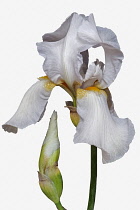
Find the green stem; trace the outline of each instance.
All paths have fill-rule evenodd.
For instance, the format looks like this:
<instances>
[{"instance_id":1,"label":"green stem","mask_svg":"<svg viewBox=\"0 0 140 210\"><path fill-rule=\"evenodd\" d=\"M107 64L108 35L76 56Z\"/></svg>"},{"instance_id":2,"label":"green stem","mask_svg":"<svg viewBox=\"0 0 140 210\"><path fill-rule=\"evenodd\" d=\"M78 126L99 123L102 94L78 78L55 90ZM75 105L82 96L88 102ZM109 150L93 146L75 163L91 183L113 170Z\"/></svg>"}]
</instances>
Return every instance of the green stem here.
<instances>
[{"instance_id":1,"label":"green stem","mask_svg":"<svg viewBox=\"0 0 140 210\"><path fill-rule=\"evenodd\" d=\"M66 210L62 205L60 201L59 203L55 204L58 210Z\"/></svg>"},{"instance_id":2,"label":"green stem","mask_svg":"<svg viewBox=\"0 0 140 210\"><path fill-rule=\"evenodd\" d=\"M90 186L89 197L88 206L87 210L94 210L95 200L96 192L96 188L97 172L97 148L95 146L91 145L91 177Z\"/></svg>"},{"instance_id":3,"label":"green stem","mask_svg":"<svg viewBox=\"0 0 140 210\"><path fill-rule=\"evenodd\" d=\"M77 103L76 98L73 98L73 106L76 107L77 107Z\"/></svg>"}]
</instances>

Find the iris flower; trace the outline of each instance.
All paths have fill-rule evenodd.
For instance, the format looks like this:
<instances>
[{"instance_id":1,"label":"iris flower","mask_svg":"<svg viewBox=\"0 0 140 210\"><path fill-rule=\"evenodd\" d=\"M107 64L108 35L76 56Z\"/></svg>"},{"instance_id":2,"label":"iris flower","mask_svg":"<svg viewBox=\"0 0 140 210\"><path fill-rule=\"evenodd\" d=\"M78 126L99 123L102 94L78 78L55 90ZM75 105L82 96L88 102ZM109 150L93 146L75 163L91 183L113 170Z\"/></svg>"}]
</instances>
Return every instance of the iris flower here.
<instances>
[{"instance_id":1,"label":"iris flower","mask_svg":"<svg viewBox=\"0 0 140 210\"><path fill-rule=\"evenodd\" d=\"M5 131L16 133L18 128L24 128L39 121L43 117L52 89L56 86L60 86L70 94L73 100L70 107L74 109L78 114L80 120L77 126L74 138L74 143L87 143L96 146L102 150L102 157L103 163L108 163L116 160L122 157L127 151L135 133L133 125L128 118L122 119L118 117L114 109L111 94L108 88L115 79L121 67L123 58L123 54L121 50L115 34L112 30L96 26L93 14L86 16L82 14L72 13L58 29L52 33L48 33L43 36L43 42L37 43L37 47L39 54L45 58L43 66L43 69L46 75L45 77L41 77L25 94L17 111L11 119L2 126ZM102 47L105 54L105 65L97 59L94 63L88 64L88 48Z\"/></svg>"}]
</instances>

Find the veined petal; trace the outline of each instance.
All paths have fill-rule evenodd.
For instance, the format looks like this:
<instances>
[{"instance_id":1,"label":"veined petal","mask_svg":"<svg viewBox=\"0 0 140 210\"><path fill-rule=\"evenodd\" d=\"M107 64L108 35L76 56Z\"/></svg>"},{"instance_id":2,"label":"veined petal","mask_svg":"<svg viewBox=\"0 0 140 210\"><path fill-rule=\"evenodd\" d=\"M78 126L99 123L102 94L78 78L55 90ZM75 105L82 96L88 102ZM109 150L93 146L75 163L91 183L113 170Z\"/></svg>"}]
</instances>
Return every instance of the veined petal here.
<instances>
[{"instance_id":1,"label":"veined petal","mask_svg":"<svg viewBox=\"0 0 140 210\"><path fill-rule=\"evenodd\" d=\"M90 15L89 18L91 20L86 23L88 24L82 24L78 31L79 39L81 39L91 45L91 42L94 48L101 46L104 48L105 54L105 68L103 72L103 76L101 82L99 82L98 87L104 89L110 85L113 82L117 75L121 67L122 62L123 58L123 53L121 52L119 44L117 38L115 34L112 30L105 28L100 27L96 27L93 15Z\"/></svg>"},{"instance_id":2,"label":"veined petal","mask_svg":"<svg viewBox=\"0 0 140 210\"><path fill-rule=\"evenodd\" d=\"M43 68L45 72L53 82L57 83L61 80L64 80L70 88L72 88L75 81L80 82L82 82L82 77L79 72L81 66L83 62L83 58L78 49L77 40L77 29L81 24L83 20L83 16L73 13L59 29L53 33L52 33L48 35L44 35L45 38L42 39L46 40L42 43L38 43L37 42L38 52L45 57L45 61L43 67ZM66 26L67 21L69 23L67 27ZM54 40L51 43L50 40Z\"/></svg>"},{"instance_id":3,"label":"veined petal","mask_svg":"<svg viewBox=\"0 0 140 210\"><path fill-rule=\"evenodd\" d=\"M53 82L57 84L61 82L62 78L61 73L62 68L63 68L61 60L62 53L63 47L62 48L63 42L64 41L59 41L57 42L45 42L37 43L37 47L39 54L45 58L44 64L43 65L43 69L48 76Z\"/></svg>"},{"instance_id":4,"label":"veined petal","mask_svg":"<svg viewBox=\"0 0 140 210\"><path fill-rule=\"evenodd\" d=\"M121 67L122 61L124 57L119 45L117 38L115 34L112 30L106 28L98 27L97 28L98 32L100 37L102 41L101 45L104 49L105 53L105 68L103 72L103 78L99 85L97 86L100 88L105 88L107 87L113 82L117 75Z\"/></svg>"},{"instance_id":5,"label":"veined petal","mask_svg":"<svg viewBox=\"0 0 140 210\"><path fill-rule=\"evenodd\" d=\"M42 79L34 84L25 94L22 100L18 109L11 119L2 126L4 130L10 132L17 133L17 128L21 128L22 129L32 124L34 124L39 121L43 117L48 100L52 90L55 85L56 84L52 83L49 79L43 79L42 77Z\"/></svg>"},{"instance_id":6,"label":"veined petal","mask_svg":"<svg viewBox=\"0 0 140 210\"><path fill-rule=\"evenodd\" d=\"M50 42L54 42L58 41L62 39L66 36L68 31L70 27L70 26L74 13L72 13L57 30L51 33L47 33L43 35L42 39L44 40L42 41Z\"/></svg>"},{"instance_id":7,"label":"veined petal","mask_svg":"<svg viewBox=\"0 0 140 210\"><path fill-rule=\"evenodd\" d=\"M94 75L96 74L97 75L96 67L97 67L94 62L88 66L90 67L88 68L86 73L84 81L85 80L86 81L91 78L96 76Z\"/></svg>"},{"instance_id":8,"label":"veined petal","mask_svg":"<svg viewBox=\"0 0 140 210\"><path fill-rule=\"evenodd\" d=\"M106 92L95 87L91 87L86 90L78 89L77 92L77 111L80 117L80 121L77 127L77 131L74 138L74 143L87 143L96 146L102 150L102 155L103 163L108 163L116 160L120 158L128 151L129 147L134 135L134 129L133 125L129 119L123 119L119 118L110 112L108 106L107 101L107 97Z\"/></svg>"},{"instance_id":9,"label":"veined petal","mask_svg":"<svg viewBox=\"0 0 140 210\"><path fill-rule=\"evenodd\" d=\"M86 45L81 46L81 50L84 51L85 46L89 48L93 46L96 47L101 45L98 44L102 41L101 40L98 33L96 26L96 25L93 14L90 14L89 16L84 19L81 25L78 29L78 37L81 42L81 43L85 43Z\"/></svg>"},{"instance_id":10,"label":"veined petal","mask_svg":"<svg viewBox=\"0 0 140 210\"><path fill-rule=\"evenodd\" d=\"M83 33L87 31L86 33L90 33L92 36L95 35L95 41L94 46L100 42L100 38L98 35L94 20L90 14L90 16L78 15L77 13L73 13L61 26L60 28L53 33L43 35L43 43L37 43L38 52L46 59L44 63L43 68L45 72L54 83L60 82L60 80L64 80L71 89L75 81L82 84L83 80L83 64L87 63L88 55L83 56L82 52L86 51L88 48L92 47L93 43L93 38L91 39L87 35L87 40ZM80 33L78 32L80 28ZM84 36L84 38L81 37Z\"/></svg>"}]
</instances>

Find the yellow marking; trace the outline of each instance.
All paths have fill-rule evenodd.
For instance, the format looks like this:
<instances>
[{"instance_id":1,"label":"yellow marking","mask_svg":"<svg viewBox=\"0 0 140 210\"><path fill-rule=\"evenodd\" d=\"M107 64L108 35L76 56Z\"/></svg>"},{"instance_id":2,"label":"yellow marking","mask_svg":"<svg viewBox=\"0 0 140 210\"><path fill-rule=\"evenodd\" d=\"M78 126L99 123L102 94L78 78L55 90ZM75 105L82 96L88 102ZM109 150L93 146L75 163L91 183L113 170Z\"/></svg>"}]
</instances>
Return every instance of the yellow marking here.
<instances>
[{"instance_id":1,"label":"yellow marking","mask_svg":"<svg viewBox=\"0 0 140 210\"><path fill-rule=\"evenodd\" d=\"M95 87L88 87L84 89L87 90L99 92L101 91L99 88Z\"/></svg>"},{"instance_id":2,"label":"yellow marking","mask_svg":"<svg viewBox=\"0 0 140 210\"><path fill-rule=\"evenodd\" d=\"M48 80L49 79L48 76L43 76L38 78L40 80Z\"/></svg>"},{"instance_id":3,"label":"yellow marking","mask_svg":"<svg viewBox=\"0 0 140 210\"><path fill-rule=\"evenodd\" d=\"M87 92L86 90L78 88L77 91L77 98L80 99L86 96Z\"/></svg>"},{"instance_id":4,"label":"yellow marking","mask_svg":"<svg viewBox=\"0 0 140 210\"><path fill-rule=\"evenodd\" d=\"M103 95L107 96L106 92L103 90L96 87L88 87L84 89L87 90L97 92L100 94L105 94Z\"/></svg>"},{"instance_id":5,"label":"yellow marking","mask_svg":"<svg viewBox=\"0 0 140 210\"><path fill-rule=\"evenodd\" d=\"M49 81L45 83L44 86L47 91L50 91L56 86L53 82Z\"/></svg>"}]
</instances>

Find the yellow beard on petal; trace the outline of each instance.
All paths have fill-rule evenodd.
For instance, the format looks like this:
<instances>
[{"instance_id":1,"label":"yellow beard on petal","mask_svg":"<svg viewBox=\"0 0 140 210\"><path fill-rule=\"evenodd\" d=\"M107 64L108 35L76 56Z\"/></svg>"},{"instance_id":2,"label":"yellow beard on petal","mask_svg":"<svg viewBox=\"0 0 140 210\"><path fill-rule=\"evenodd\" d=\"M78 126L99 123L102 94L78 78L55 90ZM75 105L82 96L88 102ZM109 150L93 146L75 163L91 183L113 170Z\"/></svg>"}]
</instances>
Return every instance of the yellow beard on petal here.
<instances>
[{"instance_id":1,"label":"yellow beard on petal","mask_svg":"<svg viewBox=\"0 0 140 210\"><path fill-rule=\"evenodd\" d=\"M50 91L56 86L53 82L49 81L44 84L44 88L48 91Z\"/></svg>"},{"instance_id":2,"label":"yellow beard on petal","mask_svg":"<svg viewBox=\"0 0 140 210\"><path fill-rule=\"evenodd\" d=\"M49 79L48 76L43 76L38 78L40 80L48 80Z\"/></svg>"},{"instance_id":3,"label":"yellow beard on petal","mask_svg":"<svg viewBox=\"0 0 140 210\"><path fill-rule=\"evenodd\" d=\"M81 99L86 96L87 92L90 91L98 92L98 94L104 94L106 97L107 95L105 91L100 89L96 87L88 87L84 89L82 89L78 88L77 91L77 99Z\"/></svg>"},{"instance_id":4,"label":"yellow beard on petal","mask_svg":"<svg viewBox=\"0 0 140 210\"><path fill-rule=\"evenodd\" d=\"M83 89L78 88L77 91L77 98L80 99L86 96L87 91Z\"/></svg>"},{"instance_id":5,"label":"yellow beard on petal","mask_svg":"<svg viewBox=\"0 0 140 210\"><path fill-rule=\"evenodd\" d=\"M51 81L48 76L44 76L37 78L41 81L42 80L46 80L46 84L45 82L44 87L46 90L46 91L50 91L57 85Z\"/></svg>"},{"instance_id":6,"label":"yellow beard on petal","mask_svg":"<svg viewBox=\"0 0 140 210\"><path fill-rule=\"evenodd\" d=\"M99 88L95 87L88 87L84 89L87 90L88 90L100 92L101 90Z\"/></svg>"},{"instance_id":7,"label":"yellow beard on petal","mask_svg":"<svg viewBox=\"0 0 140 210\"><path fill-rule=\"evenodd\" d=\"M97 92L101 94L103 94L107 96L106 92L105 91L100 89L96 87L88 87L84 89L87 90Z\"/></svg>"}]
</instances>

